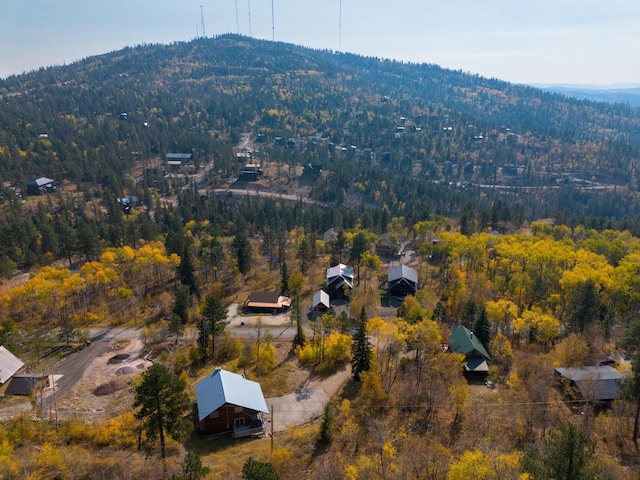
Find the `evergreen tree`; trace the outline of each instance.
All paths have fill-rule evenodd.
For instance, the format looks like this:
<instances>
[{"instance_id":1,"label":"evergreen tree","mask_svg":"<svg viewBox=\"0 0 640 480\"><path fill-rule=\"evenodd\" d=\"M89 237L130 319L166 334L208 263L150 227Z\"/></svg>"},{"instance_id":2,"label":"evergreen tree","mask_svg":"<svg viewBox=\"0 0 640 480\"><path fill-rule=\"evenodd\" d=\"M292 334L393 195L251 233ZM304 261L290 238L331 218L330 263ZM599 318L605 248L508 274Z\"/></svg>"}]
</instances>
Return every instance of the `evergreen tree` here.
<instances>
[{"instance_id":1,"label":"evergreen tree","mask_svg":"<svg viewBox=\"0 0 640 480\"><path fill-rule=\"evenodd\" d=\"M178 267L178 274L182 284L188 286L192 295L199 295L199 289L195 275L189 247L185 245L182 252L180 265Z\"/></svg>"},{"instance_id":2,"label":"evergreen tree","mask_svg":"<svg viewBox=\"0 0 640 480\"><path fill-rule=\"evenodd\" d=\"M571 298L567 307L567 321L572 331L578 333L583 333L596 317L598 312L600 300L594 280L588 280L578 285Z\"/></svg>"},{"instance_id":3,"label":"evergreen tree","mask_svg":"<svg viewBox=\"0 0 640 480\"><path fill-rule=\"evenodd\" d=\"M352 352L352 358L351 363L353 376L356 380L360 380L360 372L369 371L371 366L372 354L372 350L368 338L366 330L366 324L367 320L365 310L363 306L360 315L357 321L357 329L353 336L353 343L351 348Z\"/></svg>"},{"instance_id":4,"label":"evergreen tree","mask_svg":"<svg viewBox=\"0 0 640 480\"><path fill-rule=\"evenodd\" d=\"M191 301L191 296L190 289L188 285L181 285L177 288L175 296L174 305L172 311L173 314L178 316L183 324L187 323L189 319L189 308Z\"/></svg>"},{"instance_id":5,"label":"evergreen tree","mask_svg":"<svg viewBox=\"0 0 640 480\"><path fill-rule=\"evenodd\" d=\"M232 243L233 249L236 255L238 269L240 273L245 274L251 269L252 263L252 251L249 239L245 232L239 232L235 237Z\"/></svg>"},{"instance_id":6,"label":"evergreen tree","mask_svg":"<svg viewBox=\"0 0 640 480\"><path fill-rule=\"evenodd\" d=\"M262 462L256 461L249 457L243 466L242 473L242 478L246 480L278 480L279 476L272 464L268 462Z\"/></svg>"},{"instance_id":7,"label":"evergreen tree","mask_svg":"<svg viewBox=\"0 0 640 480\"><path fill-rule=\"evenodd\" d=\"M462 324L468 328L473 328L473 324L476 318L477 312L477 305L471 300L469 300L465 303L463 311L461 316Z\"/></svg>"},{"instance_id":8,"label":"evergreen tree","mask_svg":"<svg viewBox=\"0 0 640 480\"><path fill-rule=\"evenodd\" d=\"M618 347L626 351L628 357L631 361L632 370L632 374L623 381L622 385L623 389L629 398L636 400L636 406L634 418L634 426L632 435L634 443L637 447L637 440L640 427L640 319L634 315L627 328L621 341L619 342Z\"/></svg>"},{"instance_id":9,"label":"evergreen tree","mask_svg":"<svg viewBox=\"0 0 640 480\"><path fill-rule=\"evenodd\" d=\"M295 314L296 320L296 333L293 340L292 347L294 350L297 346L302 347L306 344L306 337L302 326L302 322L300 312L296 302Z\"/></svg>"},{"instance_id":10,"label":"evergreen tree","mask_svg":"<svg viewBox=\"0 0 640 480\"><path fill-rule=\"evenodd\" d=\"M165 434L179 442L184 441L190 434L193 428L193 423L185 416L191 410L191 402L186 391L186 383L180 378L172 373L163 364L155 363L142 375L141 381L134 389L135 396L133 406L139 410L135 413L135 418L140 421L140 434L144 433L148 441L160 440L162 459L166 458L166 443Z\"/></svg>"},{"instance_id":11,"label":"evergreen tree","mask_svg":"<svg viewBox=\"0 0 640 480\"><path fill-rule=\"evenodd\" d=\"M491 339L491 328L488 319L486 309L484 305L482 305L479 311L473 324L472 330L474 334L483 345L486 349L490 343Z\"/></svg>"},{"instance_id":12,"label":"evergreen tree","mask_svg":"<svg viewBox=\"0 0 640 480\"><path fill-rule=\"evenodd\" d=\"M289 292L289 276L286 262L282 262L281 273L281 285L280 294L283 295L287 295Z\"/></svg>"},{"instance_id":13,"label":"evergreen tree","mask_svg":"<svg viewBox=\"0 0 640 480\"><path fill-rule=\"evenodd\" d=\"M216 336L222 333L228 323L227 319L228 309L216 295L207 296L203 307L201 313L205 329L207 335L211 335L212 357L215 358L215 342Z\"/></svg>"},{"instance_id":14,"label":"evergreen tree","mask_svg":"<svg viewBox=\"0 0 640 480\"><path fill-rule=\"evenodd\" d=\"M319 442L324 445L329 445L333 439L334 421L333 415L329 404L326 404L324 408L324 412L321 424L319 430Z\"/></svg>"},{"instance_id":15,"label":"evergreen tree","mask_svg":"<svg viewBox=\"0 0 640 480\"><path fill-rule=\"evenodd\" d=\"M199 480L206 477L210 472L210 468L203 466L199 455L189 452L188 451L182 463L182 478L185 480Z\"/></svg>"},{"instance_id":16,"label":"evergreen tree","mask_svg":"<svg viewBox=\"0 0 640 480\"><path fill-rule=\"evenodd\" d=\"M534 479L547 480L583 480L601 478L594 472L590 471L590 464L594 454L593 446L587 442L583 432L570 423L560 425L558 430L550 432L549 438L544 440L541 452L531 449L527 451L522 459L522 466L525 472L532 474Z\"/></svg>"}]
</instances>

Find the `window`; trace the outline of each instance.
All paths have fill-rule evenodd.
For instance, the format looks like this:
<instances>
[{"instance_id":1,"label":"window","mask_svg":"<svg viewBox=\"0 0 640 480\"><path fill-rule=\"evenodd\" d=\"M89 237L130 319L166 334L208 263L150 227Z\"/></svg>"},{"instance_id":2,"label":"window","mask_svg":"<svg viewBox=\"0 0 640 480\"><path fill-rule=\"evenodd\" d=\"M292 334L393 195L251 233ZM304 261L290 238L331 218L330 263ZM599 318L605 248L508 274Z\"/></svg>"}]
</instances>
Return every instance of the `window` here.
<instances>
[{"instance_id":1,"label":"window","mask_svg":"<svg viewBox=\"0 0 640 480\"><path fill-rule=\"evenodd\" d=\"M238 407L237 405L234 409L234 412L237 413L242 413L243 411L243 407Z\"/></svg>"},{"instance_id":2,"label":"window","mask_svg":"<svg viewBox=\"0 0 640 480\"><path fill-rule=\"evenodd\" d=\"M219 416L219 411L215 411L211 413L210 417L213 418L218 418Z\"/></svg>"},{"instance_id":3,"label":"window","mask_svg":"<svg viewBox=\"0 0 640 480\"><path fill-rule=\"evenodd\" d=\"M245 419L243 418L238 418L234 420L234 427L241 427L245 425Z\"/></svg>"}]
</instances>

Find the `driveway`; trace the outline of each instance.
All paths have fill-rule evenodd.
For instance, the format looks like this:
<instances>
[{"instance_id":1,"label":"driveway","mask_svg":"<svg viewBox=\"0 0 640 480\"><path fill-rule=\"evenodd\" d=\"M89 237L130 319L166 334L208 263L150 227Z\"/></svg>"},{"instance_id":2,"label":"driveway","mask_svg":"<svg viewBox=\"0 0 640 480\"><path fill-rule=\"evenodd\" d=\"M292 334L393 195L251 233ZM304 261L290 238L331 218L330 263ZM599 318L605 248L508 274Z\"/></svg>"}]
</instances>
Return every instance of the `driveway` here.
<instances>
[{"instance_id":1,"label":"driveway","mask_svg":"<svg viewBox=\"0 0 640 480\"><path fill-rule=\"evenodd\" d=\"M285 431L292 426L304 425L322 416L325 406L330 400L333 395L337 393L344 383L351 379L351 367L347 366L333 375L322 379L306 380L298 387L294 393L265 399L270 413L264 416L266 424L267 434L271 432L271 422L273 419L273 433Z\"/></svg>"}]
</instances>

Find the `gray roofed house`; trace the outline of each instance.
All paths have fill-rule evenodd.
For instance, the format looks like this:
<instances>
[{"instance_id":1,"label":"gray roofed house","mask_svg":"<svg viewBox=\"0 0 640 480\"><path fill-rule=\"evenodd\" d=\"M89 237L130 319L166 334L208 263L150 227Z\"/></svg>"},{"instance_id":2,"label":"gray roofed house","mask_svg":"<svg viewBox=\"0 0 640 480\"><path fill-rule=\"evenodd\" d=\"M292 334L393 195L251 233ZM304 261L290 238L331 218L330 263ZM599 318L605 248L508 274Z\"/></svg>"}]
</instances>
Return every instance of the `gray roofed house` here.
<instances>
[{"instance_id":1,"label":"gray roofed house","mask_svg":"<svg viewBox=\"0 0 640 480\"><path fill-rule=\"evenodd\" d=\"M333 228L331 228L323 233L323 242L326 244L330 243L336 240L338 235L338 231Z\"/></svg>"},{"instance_id":2,"label":"gray roofed house","mask_svg":"<svg viewBox=\"0 0 640 480\"><path fill-rule=\"evenodd\" d=\"M418 287L418 275L416 270L403 264L388 269L387 284L387 288L390 295L403 297L407 295L415 295Z\"/></svg>"},{"instance_id":3,"label":"gray roofed house","mask_svg":"<svg viewBox=\"0 0 640 480\"><path fill-rule=\"evenodd\" d=\"M325 284L327 292L331 298L343 298L348 295L348 293L354 286L354 269L341 263L327 269L326 280ZM345 287L349 291L345 292Z\"/></svg>"},{"instance_id":4,"label":"gray roofed house","mask_svg":"<svg viewBox=\"0 0 640 480\"><path fill-rule=\"evenodd\" d=\"M24 367L24 363L20 359L3 346L0 345L0 394L6 390L9 380Z\"/></svg>"},{"instance_id":5,"label":"gray roofed house","mask_svg":"<svg viewBox=\"0 0 640 480\"><path fill-rule=\"evenodd\" d=\"M52 191L56 188L57 184L55 180L45 177L41 177L37 178L34 178L27 180L26 185L27 194L32 195L40 195Z\"/></svg>"},{"instance_id":6,"label":"gray roofed house","mask_svg":"<svg viewBox=\"0 0 640 480\"><path fill-rule=\"evenodd\" d=\"M575 387L581 398L587 401L611 401L619 398L620 394L620 382L625 378L623 374L610 365L604 365L602 366L568 367L563 367L555 368L556 374L569 382L569 386Z\"/></svg>"},{"instance_id":7,"label":"gray roofed house","mask_svg":"<svg viewBox=\"0 0 640 480\"><path fill-rule=\"evenodd\" d=\"M262 435L264 431L263 413L269 413L261 388L259 383L248 380L242 375L216 368L214 372L203 379L196 384L196 390L199 427L206 435L233 432L233 437L238 438L253 435Z\"/></svg>"}]
</instances>

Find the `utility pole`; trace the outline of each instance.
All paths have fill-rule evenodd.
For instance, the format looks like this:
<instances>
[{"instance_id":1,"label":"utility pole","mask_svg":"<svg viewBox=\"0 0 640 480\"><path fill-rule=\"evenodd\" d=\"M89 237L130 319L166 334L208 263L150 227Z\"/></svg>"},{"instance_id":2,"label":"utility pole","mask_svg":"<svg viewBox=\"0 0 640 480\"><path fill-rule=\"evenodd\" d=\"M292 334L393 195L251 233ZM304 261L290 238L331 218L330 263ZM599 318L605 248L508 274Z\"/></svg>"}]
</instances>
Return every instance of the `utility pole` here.
<instances>
[{"instance_id":1,"label":"utility pole","mask_svg":"<svg viewBox=\"0 0 640 480\"><path fill-rule=\"evenodd\" d=\"M275 412L274 407L275 406L271 405L271 442L270 447L271 453L271 457L273 456L274 444L274 420Z\"/></svg>"}]
</instances>

